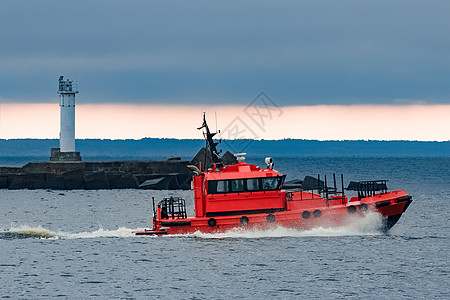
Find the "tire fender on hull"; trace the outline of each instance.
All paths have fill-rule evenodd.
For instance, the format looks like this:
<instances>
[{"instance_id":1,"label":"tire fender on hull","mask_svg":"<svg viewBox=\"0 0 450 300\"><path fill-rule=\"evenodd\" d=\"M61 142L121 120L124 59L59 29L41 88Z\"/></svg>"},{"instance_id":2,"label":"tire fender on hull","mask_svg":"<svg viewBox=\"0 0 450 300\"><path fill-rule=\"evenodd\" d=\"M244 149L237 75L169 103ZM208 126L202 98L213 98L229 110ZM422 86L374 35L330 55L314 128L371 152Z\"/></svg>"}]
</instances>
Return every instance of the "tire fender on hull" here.
<instances>
[{"instance_id":1,"label":"tire fender on hull","mask_svg":"<svg viewBox=\"0 0 450 300\"><path fill-rule=\"evenodd\" d=\"M217 223L216 219L212 218L211 217L208 221L208 226L213 227L214 227L218 224Z\"/></svg>"},{"instance_id":2,"label":"tire fender on hull","mask_svg":"<svg viewBox=\"0 0 450 300\"><path fill-rule=\"evenodd\" d=\"M348 208L348 212L352 214L356 212L357 211L356 206L352 205L351 204Z\"/></svg>"},{"instance_id":3,"label":"tire fender on hull","mask_svg":"<svg viewBox=\"0 0 450 300\"><path fill-rule=\"evenodd\" d=\"M309 219L311 215L312 214L308 211L303 211L302 214L302 218L305 219Z\"/></svg>"},{"instance_id":4,"label":"tire fender on hull","mask_svg":"<svg viewBox=\"0 0 450 300\"><path fill-rule=\"evenodd\" d=\"M249 222L249 218L246 216L242 216L240 219L240 223L242 226L246 226Z\"/></svg>"},{"instance_id":5,"label":"tire fender on hull","mask_svg":"<svg viewBox=\"0 0 450 300\"><path fill-rule=\"evenodd\" d=\"M267 222L270 223L274 223L276 219L274 215L272 214L268 214L266 218Z\"/></svg>"},{"instance_id":6,"label":"tire fender on hull","mask_svg":"<svg viewBox=\"0 0 450 300\"><path fill-rule=\"evenodd\" d=\"M322 211L318 209L317 209L313 211L313 216L316 218L320 218L322 215Z\"/></svg>"}]
</instances>

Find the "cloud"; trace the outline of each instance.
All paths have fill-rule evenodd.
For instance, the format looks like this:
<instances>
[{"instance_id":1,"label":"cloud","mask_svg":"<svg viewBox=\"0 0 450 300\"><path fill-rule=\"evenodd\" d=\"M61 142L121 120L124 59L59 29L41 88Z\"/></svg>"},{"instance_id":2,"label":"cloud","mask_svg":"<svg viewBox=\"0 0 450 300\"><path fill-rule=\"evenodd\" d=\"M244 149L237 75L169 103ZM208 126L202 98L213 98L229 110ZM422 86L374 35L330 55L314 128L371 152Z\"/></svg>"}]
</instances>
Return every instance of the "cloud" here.
<instances>
[{"instance_id":1,"label":"cloud","mask_svg":"<svg viewBox=\"0 0 450 300\"><path fill-rule=\"evenodd\" d=\"M53 1L30 2L25 5L7 0L0 5L0 95L19 102L24 100L38 102L54 94L52 86L60 74L79 79L86 102L119 102L154 103L161 100L187 104L192 98L198 101L218 104L225 98L242 105L263 89L276 96L283 105L318 104L393 103L392 99L427 99L431 103L447 103L450 92L448 52L450 40L442 37L450 35L450 26L446 12L450 9L449 1L434 1L432 6L426 1L385 1L368 2L354 1L229 1L221 3L206 1L173 1L169 3L157 1L134 1L125 5L122 1L79 1L76 6L69 2Z\"/></svg>"}]
</instances>

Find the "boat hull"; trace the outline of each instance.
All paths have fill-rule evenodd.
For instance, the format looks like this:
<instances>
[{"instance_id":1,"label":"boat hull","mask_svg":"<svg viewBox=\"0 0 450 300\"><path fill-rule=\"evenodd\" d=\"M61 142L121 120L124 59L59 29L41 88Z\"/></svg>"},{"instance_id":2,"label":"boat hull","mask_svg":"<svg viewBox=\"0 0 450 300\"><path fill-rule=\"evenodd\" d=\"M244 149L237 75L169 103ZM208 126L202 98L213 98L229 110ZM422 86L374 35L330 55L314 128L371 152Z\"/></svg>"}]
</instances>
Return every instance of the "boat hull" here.
<instances>
[{"instance_id":1,"label":"boat hull","mask_svg":"<svg viewBox=\"0 0 450 300\"><path fill-rule=\"evenodd\" d=\"M134 231L136 235L190 234L195 232L210 233L218 233L227 231L234 228L257 229L263 230L273 228L277 226L307 230L315 227L324 226L331 227L341 225L351 221L353 216L363 216L372 211L380 213L383 217L383 221L380 227L380 231L386 232L392 228L398 221L409 205L412 201L411 196L407 195L405 191L395 191L357 200L352 199L347 203L334 204L323 205L324 201L312 200L293 201L292 205L295 209L271 212L270 210L263 213L255 213L247 212L243 214L208 217L196 217L181 219L173 219L155 220L153 230Z\"/></svg>"}]
</instances>

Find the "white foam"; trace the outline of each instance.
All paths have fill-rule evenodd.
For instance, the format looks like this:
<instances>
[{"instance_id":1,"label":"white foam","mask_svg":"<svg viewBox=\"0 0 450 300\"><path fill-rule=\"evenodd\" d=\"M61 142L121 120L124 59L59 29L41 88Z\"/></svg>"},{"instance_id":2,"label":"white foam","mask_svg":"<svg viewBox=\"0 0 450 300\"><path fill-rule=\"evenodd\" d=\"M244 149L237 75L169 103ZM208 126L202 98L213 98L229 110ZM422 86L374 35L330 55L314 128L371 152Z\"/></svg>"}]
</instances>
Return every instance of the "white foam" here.
<instances>
[{"instance_id":1,"label":"white foam","mask_svg":"<svg viewBox=\"0 0 450 300\"><path fill-rule=\"evenodd\" d=\"M115 230L106 230L101 227L97 230L92 232L66 233L64 233L60 236L63 238L72 239L92 238L109 237L131 237L135 236L132 232L136 229L132 229L121 227Z\"/></svg>"},{"instance_id":2,"label":"white foam","mask_svg":"<svg viewBox=\"0 0 450 300\"><path fill-rule=\"evenodd\" d=\"M12 228L6 232L20 234L25 236L43 238L53 238L57 235L55 233L43 228L40 226L36 227L32 227L24 225L23 226L17 227L10 227Z\"/></svg>"},{"instance_id":3,"label":"white foam","mask_svg":"<svg viewBox=\"0 0 450 300\"><path fill-rule=\"evenodd\" d=\"M113 237L134 237L133 231L140 229L132 229L121 227L115 230L106 230L101 227L94 231L90 232L86 231L86 232L71 233L60 231L54 232L41 227L41 226L36 227L32 227L24 225L19 227L12 227L5 232L12 233L23 234L26 238L26 236L38 238L57 239L77 239L90 238Z\"/></svg>"},{"instance_id":4,"label":"white foam","mask_svg":"<svg viewBox=\"0 0 450 300\"><path fill-rule=\"evenodd\" d=\"M208 239L239 238L246 238L250 239L255 238L290 237L331 236L348 236L377 235L381 234L380 230L383 218L381 214L373 212L368 212L361 216L349 216L340 226L328 226L324 225L307 230L288 228L278 226L268 229L246 229L241 227L232 229L222 233L216 233L212 234L206 233L196 232L192 234L176 235L170 235L166 236L207 238ZM92 238L115 237L125 238L126 237L135 237L133 231L144 230L142 229L131 229L123 227L113 230L107 230L100 226L97 230L90 232L88 231L75 233L61 232L63 231L53 232L40 226L36 227L25 226L12 227L5 232L22 234L26 236L51 239L83 239Z\"/></svg>"},{"instance_id":5,"label":"white foam","mask_svg":"<svg viewBox=\"0 0 450 300\"><path fill-rule=\"evenodd\" d=\"M348 217L342 225L338 226L321 226L306 230L287 228L279 226L269 229L255 229L247 230L243 228L235 228L225 232L212 234L196 232L190 236L202 238L220 239L227 238L251 238L295 237L303 237L320 236L324 237L331 236L350 236L373 235L377 235L381 234L380 230L383 218L381 214L373 212L368 212L363 216L354 216Z\"/></svg>"}]
</instances>

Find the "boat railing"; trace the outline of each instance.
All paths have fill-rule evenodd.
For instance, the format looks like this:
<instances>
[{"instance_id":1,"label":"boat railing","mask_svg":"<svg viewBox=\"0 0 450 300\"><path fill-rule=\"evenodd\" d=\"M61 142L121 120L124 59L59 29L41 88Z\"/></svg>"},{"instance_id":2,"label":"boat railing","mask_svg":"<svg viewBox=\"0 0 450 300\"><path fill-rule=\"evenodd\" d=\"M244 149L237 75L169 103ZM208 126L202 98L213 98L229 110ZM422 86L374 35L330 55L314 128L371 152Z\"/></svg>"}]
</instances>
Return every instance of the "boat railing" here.
<instances>
[{"instance_id":1,"label":"boat railing","mask_svg":"<svg viewBox=\"0 0 450 300\"><path fill-rule=\"evenodd\" d=\"M165 198L158 203L158 206L161 210L161 219L183 219L187 218L185 199L184 199L180 197L171 197L169 198Z\"/></svg>"},{"instance_id":2,"label":"boat railing","mask_svg":"<svg viewBox=\"0 0 450 300\"><path fill-rule=\"evenodd\" d=\"M314 191L317 190L317 194L319 194L322 198L326 199L327 207L329 200L337 200L341 199L345 205L345 201L344 184L343 174L341 174L341 186L339 190L336 179L336 175L337 174L333 173L333 186L328 186L327 177L325 174L323 182L320 178L320 174L318 174L317 179L317 183L310 184L309 186L301 189L301 191L311 191L311 199L314 199ZM301 201L303 199L302 192L301 194Z\"/></svg>"},{"instance_id":3,"label":"boat railing","mask_svg":"<svg viewBox=\"0 0 450 300\"><path fill-rule=\"evenodd\" d=\"M344 181L343 174L341 174L341 189L339 190L337 186L336 178L336 174L334 172L333 175L333 186L331 187L328 186L327 177L325 174L324 183L324 188L322 192L323 197L325 198L327 202L327 207L328 205L328 201L331 200L342 200L344 205L345 200L344 185Z\"/></svg>"},{"instance_id":4,"label":"boat railing","mask_svg":"<svg viewBox=\"0 0 450 300\"><path fill-rule=\"evenodd\" d=\"M383 194L388 192L387 183L388 180L374 180L372 181L363 181L357 182L358 201L359 200L363 199L362 198L374 196L376 192L380 192Z\"/></svg>"}]
</instances>

